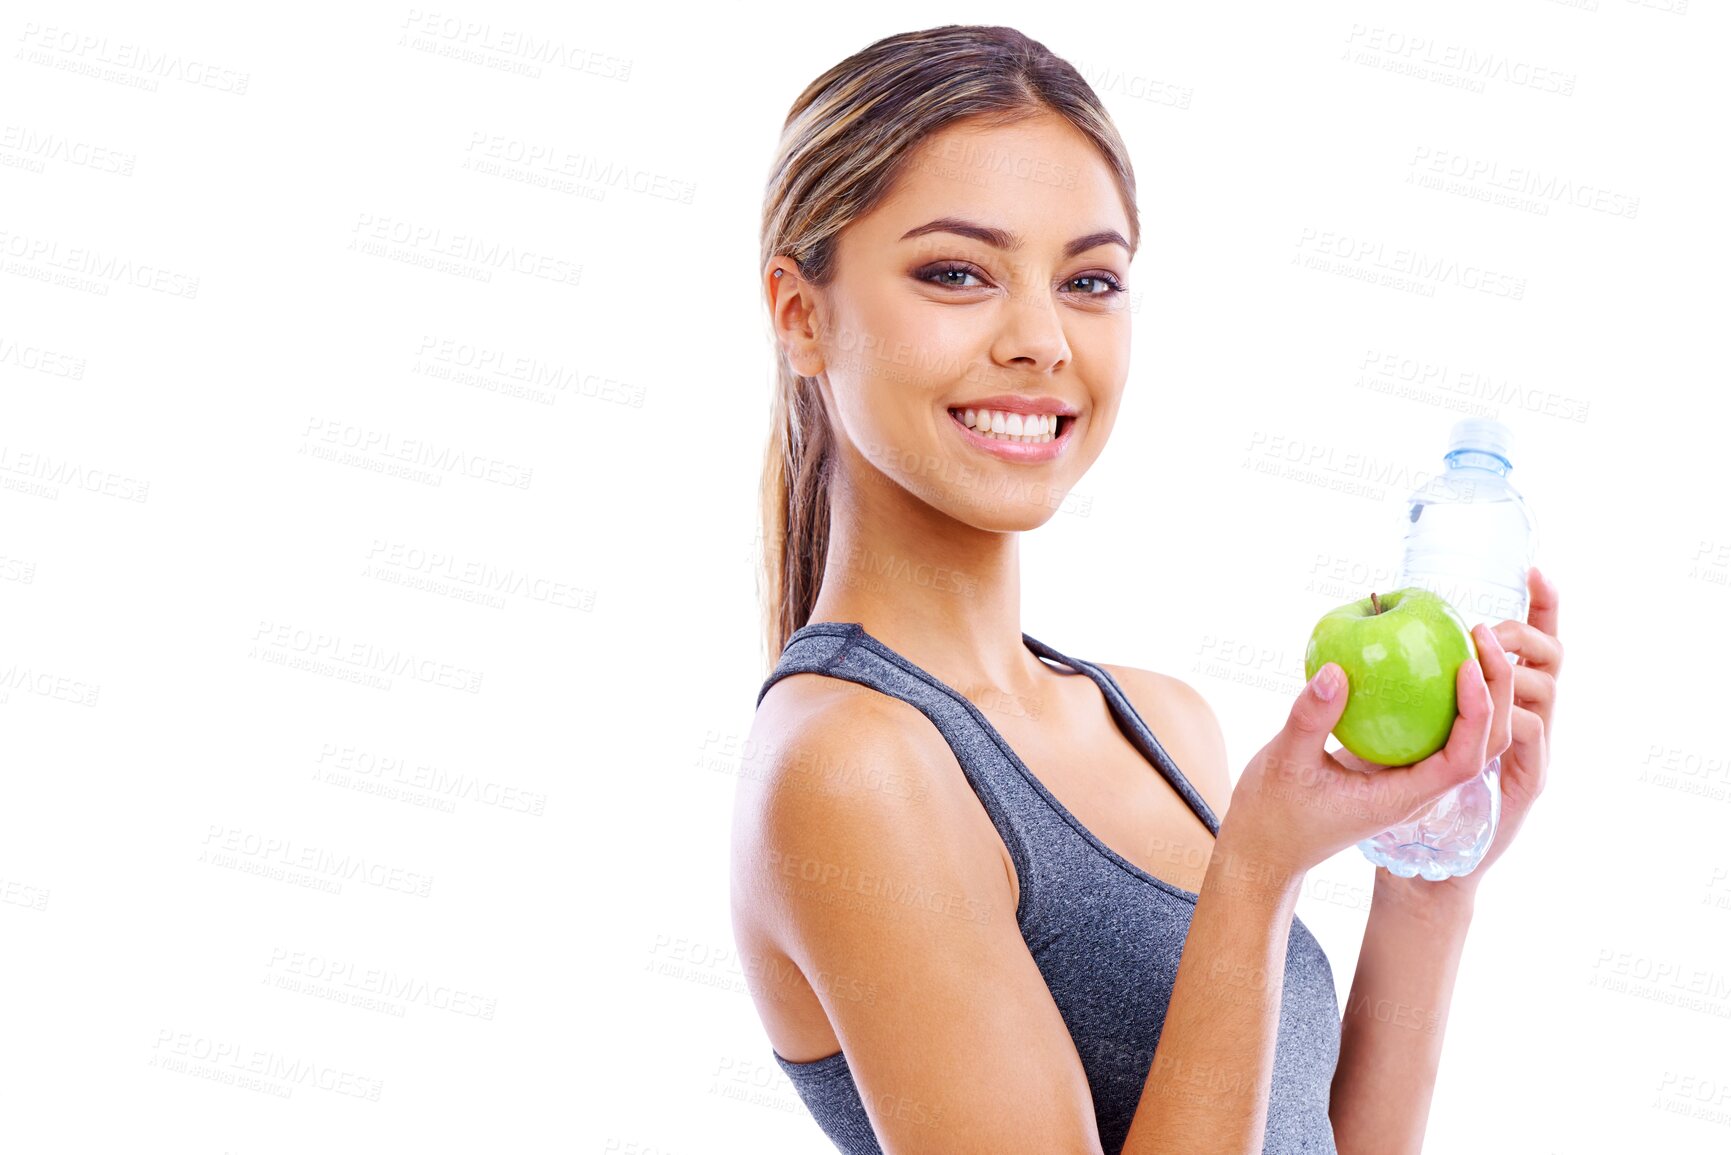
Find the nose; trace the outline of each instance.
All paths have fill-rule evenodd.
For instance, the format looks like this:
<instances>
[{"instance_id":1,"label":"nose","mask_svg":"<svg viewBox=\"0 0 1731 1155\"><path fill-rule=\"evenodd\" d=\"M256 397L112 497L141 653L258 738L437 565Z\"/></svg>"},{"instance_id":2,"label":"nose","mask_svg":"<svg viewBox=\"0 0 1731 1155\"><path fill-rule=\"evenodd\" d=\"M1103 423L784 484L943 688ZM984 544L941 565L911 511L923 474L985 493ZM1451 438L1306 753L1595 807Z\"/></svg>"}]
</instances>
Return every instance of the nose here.
<instances>
[{"instance_id":1,"label":"nose","mask_svg":"<svg viewBox=\"0 0 1731 1155\"><path fill-rule=\"evenodd\" d=\"M1068 364L1071 356L1058 308L1046 293L1018 293L1008 295L1003 306L1002 322L992 348L993 359L998 364L1049 372Z\"/></svg>"}]
</instances>

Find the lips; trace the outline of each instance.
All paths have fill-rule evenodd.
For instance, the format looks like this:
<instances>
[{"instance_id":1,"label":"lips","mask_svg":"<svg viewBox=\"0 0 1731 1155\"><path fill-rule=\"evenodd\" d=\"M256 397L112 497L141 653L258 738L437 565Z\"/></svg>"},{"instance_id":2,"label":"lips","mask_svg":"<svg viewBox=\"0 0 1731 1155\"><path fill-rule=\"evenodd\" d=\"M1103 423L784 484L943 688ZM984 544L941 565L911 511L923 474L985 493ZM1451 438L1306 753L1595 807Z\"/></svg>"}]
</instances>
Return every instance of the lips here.
<instances>
[{"instance_id":1,"label":"lips","mask_svg":"<svg viewBox=\"0 0 1731 1155\"><path fill-rule=\"evenodd\" d=\"M1002 394L993 396L975 398L948 406L953 410L984 409L1023 414L1053 414L1072 417L1078 415L1078 408L1056 397L1048 396L1037 396L1033 397L1016 394Z\"/></svg>"},{"instance_id":2,"label":"lips","mask_svg":"<svg viewBox=\"0 0 1731 1155\"><path fill-rule=\"evenodd\" d=\"M1007 462L1022 464L1040 464L1052 461L1065 451L1075 425L1075 415L1058 415L1055 435L1048 440L1023 442L985 435L963 423L961 412L951 409L949 413L949 423L969 448Z\"/></svg>"}]
</instances>

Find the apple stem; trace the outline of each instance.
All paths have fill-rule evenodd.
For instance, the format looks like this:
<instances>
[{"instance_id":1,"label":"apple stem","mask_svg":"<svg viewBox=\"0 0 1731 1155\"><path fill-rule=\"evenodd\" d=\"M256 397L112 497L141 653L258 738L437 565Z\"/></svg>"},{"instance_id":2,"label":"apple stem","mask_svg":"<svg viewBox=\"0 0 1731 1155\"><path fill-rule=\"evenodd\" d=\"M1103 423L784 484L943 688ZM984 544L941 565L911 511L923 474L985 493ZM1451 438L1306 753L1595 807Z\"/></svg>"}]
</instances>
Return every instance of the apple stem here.
<instances>
[{"instance_id":1,"label":"apple stem","mask_svg":"<svg viewBox=\"0 0 1731 1155\"><path fill-rule=\"evenodd\" d=\"M1370 596L1373 607L1373 615L1383 613L1377 593L1374 590Z\"/></svg>"}]
</instances>

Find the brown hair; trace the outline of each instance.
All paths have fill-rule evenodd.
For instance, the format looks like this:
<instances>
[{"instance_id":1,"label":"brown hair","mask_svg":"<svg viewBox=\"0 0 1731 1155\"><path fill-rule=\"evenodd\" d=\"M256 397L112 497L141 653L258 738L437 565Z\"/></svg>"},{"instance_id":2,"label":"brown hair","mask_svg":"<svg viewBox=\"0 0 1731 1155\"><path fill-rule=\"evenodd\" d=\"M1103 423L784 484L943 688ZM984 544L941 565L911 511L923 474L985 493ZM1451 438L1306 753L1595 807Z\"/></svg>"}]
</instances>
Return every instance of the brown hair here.
<instances>
[{"instance_id":1,"label":"brown hair","mask_svg":"<svg viewBox=\"0 0 1731 1155\"><path fill-rule=\"evenodd\" d=\"M837 237L848 224L871 211L887 197L924 138L965 118L986 127L1004 126L1042 114L1059 114L1094 142L1113 171L1130 218L1132 251L1140 242L1134 178L1126 147L1093 90L1076 69L1038 42L1009 27L948 25L884 38L830 68L807 86L790 108L766 190L762 217L759 277L776 255L792 258L804 280L822 289L834 280ZM800 377L778 350L772 421L761 481L762 573L768 668L776 662L790 635L809 620L823 576L829 533L828 487L833 461L831 433L816 378Z\"/></svg>"}]
</instances>

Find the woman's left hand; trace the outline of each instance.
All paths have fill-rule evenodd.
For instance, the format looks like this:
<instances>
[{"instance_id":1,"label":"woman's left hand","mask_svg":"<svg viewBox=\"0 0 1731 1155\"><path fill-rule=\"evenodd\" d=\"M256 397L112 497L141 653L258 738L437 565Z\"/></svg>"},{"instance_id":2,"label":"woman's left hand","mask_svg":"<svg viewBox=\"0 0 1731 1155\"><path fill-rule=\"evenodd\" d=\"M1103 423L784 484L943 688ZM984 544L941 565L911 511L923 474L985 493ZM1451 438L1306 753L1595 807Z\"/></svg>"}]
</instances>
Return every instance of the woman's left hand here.
<instances>
[{"instance_id":1,"label":"woman's left hand","mask_svg":"<svg viewBox=\"0 0 1731 1155\"><path fill-rule=\"evenodd\" d=\"M1557 632L1559 598L1556 587L1535 568L1528 568L1529 603L1528 621L1504 620L1489 629L1502 651L1518 656L1518 663L1511 668L1513 696L1506 749L1500 755L1501 810L1496 835L1478 866L1468 874L1433 882L1418 876L1403 879L1379 867L1375 873L1375 888L1406 905L1463 901L1469 908L1486 870L1507 849L1545 785L1557 681L1564 653ZM1341 751L1334 756L1362 770L1376 768ZM1507 664L1502 653L1486 654L1481 642L1480 658ZM1497 688L1493 673L1487 680L1495 700ZM1497 732L1493 726L1492 751L1497 745Z\"/></svg>"}]
</instances>

